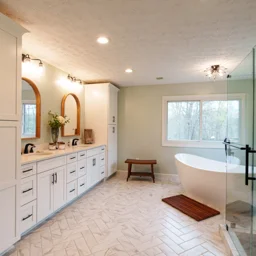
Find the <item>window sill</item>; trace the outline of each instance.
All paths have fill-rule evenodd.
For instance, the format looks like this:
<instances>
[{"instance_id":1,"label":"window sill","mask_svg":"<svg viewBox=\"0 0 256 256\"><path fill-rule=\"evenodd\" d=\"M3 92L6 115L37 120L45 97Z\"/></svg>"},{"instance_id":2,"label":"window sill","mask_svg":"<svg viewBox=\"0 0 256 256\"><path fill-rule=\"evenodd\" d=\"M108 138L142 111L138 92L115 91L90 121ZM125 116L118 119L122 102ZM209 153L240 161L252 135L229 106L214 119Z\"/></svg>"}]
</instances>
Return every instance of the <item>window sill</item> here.
<instances>
[{"instance_id":1,"label":"window sill","mask_svg":"<svg viewBox=\"0 0 256 256\"><path fill-rule=\"evenodd\" d=\"M196 141L163 141L162 144L163 147L174 147L191 148L203 148L220 149L224 149L224 144L223 146L222 142L210 142L204 141L206 142Z\"/></svg>"}]
</instances>

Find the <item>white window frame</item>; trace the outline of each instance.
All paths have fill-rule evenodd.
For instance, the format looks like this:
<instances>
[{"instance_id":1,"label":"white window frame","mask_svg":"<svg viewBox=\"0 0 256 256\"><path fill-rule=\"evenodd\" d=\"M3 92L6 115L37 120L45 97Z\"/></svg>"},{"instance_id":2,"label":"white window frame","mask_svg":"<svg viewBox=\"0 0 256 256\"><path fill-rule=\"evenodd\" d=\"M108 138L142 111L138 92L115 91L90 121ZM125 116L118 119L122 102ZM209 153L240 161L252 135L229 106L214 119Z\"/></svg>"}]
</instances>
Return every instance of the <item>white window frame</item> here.
<instances>
[{"instance_id":1,"label":"white window frame","mask_svg":"<svg viewBox=\"0 0 256 256\"><path fill-rule=\"evenodd\" d=\"M245 113L245 101L246 95L242 93L238 93L236 94L220 94L200 95L196 95L174 96L163 96L162 99L162 146L173 147L179 147L210 148L223 148L222 142L210 141L203 141L201 137L202 135L202 102L205 101L214 101L214 100L218 101L224 100L222 101L233 100L240 100L241 102L240 121L241 119L240 125L241 123L240 132L240 140L245 142L245 136L246 136L244 127ZM193 141L189 140L167 140L167 131L168 109L168 102L173 101L175 102L180 101L200 101L200 140Z\"/></svg>"},{"instance_id":2,"label":"white window frame","mask_svg":"<svg viewBox=\"0 0 256 256\"><path fill-rule=\"evenodd\" d=\"M24 104L32 104L36 105L36 100L22 100L21 116L22 117L21 128L21 138L28 138L35 137L36 134L25 134L24 135L23 130L24 117L23 110Z\"/></svg>"}]
</instances>

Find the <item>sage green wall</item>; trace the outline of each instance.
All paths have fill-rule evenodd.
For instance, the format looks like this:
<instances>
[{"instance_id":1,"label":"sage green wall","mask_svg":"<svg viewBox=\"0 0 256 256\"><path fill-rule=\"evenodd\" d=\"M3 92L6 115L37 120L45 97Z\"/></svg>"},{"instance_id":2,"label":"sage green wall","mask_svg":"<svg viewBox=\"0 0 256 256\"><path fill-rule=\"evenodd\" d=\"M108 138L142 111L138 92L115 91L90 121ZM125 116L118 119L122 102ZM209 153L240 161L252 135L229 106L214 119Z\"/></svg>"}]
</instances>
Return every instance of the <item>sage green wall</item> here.
<instances>
[{"instance_id":1,"label":"sage green wall","mask_svg":"<svg viewBox=\"0 0 256 256\"><path fill-rule=\"evenodd\" d=\"M177 174L174 157L176 153L188 153L223 161L225 160L224 149L183 148L169 147L163 147L161 143L162 129L162 96L187 95L219 94L223 94L227 92L226 82L207 82L205 83L175 84L169 85L140 86L136 87L121 87L119 94L119 119L118 123L119 127L118 142L118 170L127 170L127 165L123 162L128 158L153 159L157 159L158 163L156 170L158 172L169 174Z\"/></svg>"},{"instance_id":2,"label":"sage green wall","mask_svg":"<svg viewBox=\"0 0 256 256\"><path fill-rule=\"evenodd\" d=\"M200 95L209 94L217 94L236 93L241 93L245 94L245 115L244 119L246 134L246 144L252 141L252 114L253 85L251 80L233 80L227 85L227 81L215 82L196 83L182 84L162 85L129 87L121 87L119 94L119 112L118 156L118 170L126 170L127 166L123 162L128 158L157 159L158 163L156 168L156 172L168 174L177 174L174 155L178 153L186 153L193 154L212 159L221 161L225 161L224 147L220 149L194 148L164 147L162 145L162 96Z\"/></svg>"},{"instance_id":3,"label":"sage green wall","mask_svg":"<svg viewBox=\"0 0 256 256\"><path fill-rule=\"evenodd\" d=\"M47 143L51 142L51 138L50 129L48 125L48 111L50 110L53 112L61 113L61 101L64 95L68 93L73 93L77 95L79 99L81 106L81 134L84 129L84 87L79 85L74 85L68 84L66 79L68 74L61 70L55 67L44 62L44 70L43 75L39 76L36 69L23 68L22 76L28 78L34 82L39 90L41 97L41 139L23 140L22 143L23 147L26 143L31 142L35 144L40 144ZM73 137L64 137L62 138L60 133L60 140L65 142L69 141Z\"/></svg>"}]
</instances>

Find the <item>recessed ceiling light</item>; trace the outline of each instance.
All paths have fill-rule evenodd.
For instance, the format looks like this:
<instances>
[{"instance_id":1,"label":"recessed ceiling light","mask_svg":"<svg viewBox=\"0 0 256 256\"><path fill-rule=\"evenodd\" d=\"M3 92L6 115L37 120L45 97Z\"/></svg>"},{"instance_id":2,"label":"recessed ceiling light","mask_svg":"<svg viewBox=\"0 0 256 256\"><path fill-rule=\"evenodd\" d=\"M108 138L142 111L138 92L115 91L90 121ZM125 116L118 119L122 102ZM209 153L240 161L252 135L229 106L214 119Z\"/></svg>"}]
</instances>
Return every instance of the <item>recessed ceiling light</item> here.
<instances>
[{"instance_id":1,"label":"recessed ceiling light","mask_svg":"<svg viewBox=\"0 0 256 256\"><path fill-rule=\"evenodd\" d=\"M132 73L134 71L132 69L128 68L124 71L127 73Z\"/></svg>"},{"instance_id":2,"label":"recessed ceiling light","mask_svg":"<svg viewBox=\"0 0 256 256\"><path fill-rule=\"evenodd\" d=\"M97 40L98 43L103 44L107 44L109 41L110 40L106 37L99 37Z\"/></svg>"}]
</instances>

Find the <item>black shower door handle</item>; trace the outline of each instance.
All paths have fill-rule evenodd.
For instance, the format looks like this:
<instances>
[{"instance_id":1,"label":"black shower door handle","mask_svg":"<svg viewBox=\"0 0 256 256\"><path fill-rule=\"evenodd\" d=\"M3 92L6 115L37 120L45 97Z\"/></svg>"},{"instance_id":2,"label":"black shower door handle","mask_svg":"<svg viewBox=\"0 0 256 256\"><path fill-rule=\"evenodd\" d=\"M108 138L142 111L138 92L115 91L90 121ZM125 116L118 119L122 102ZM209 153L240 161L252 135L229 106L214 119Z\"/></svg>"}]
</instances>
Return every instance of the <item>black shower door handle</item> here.
<instances>
[{"instance_id":1,"label":"black shower door handle","mask_svg":"<svg viewBox=\"0 0 256 256\"><path fill-rule=\"evenodd\" d=\"M246 149L245 147L246 152L245 167L245 185L247 185L248 187L249 181L250 180L256 180L256 178L254 177L249 177L249 157L250 153L256 153L256 151L251 149L248 144L247 146L246 144Z\"/></svg>"}]
</instances>

